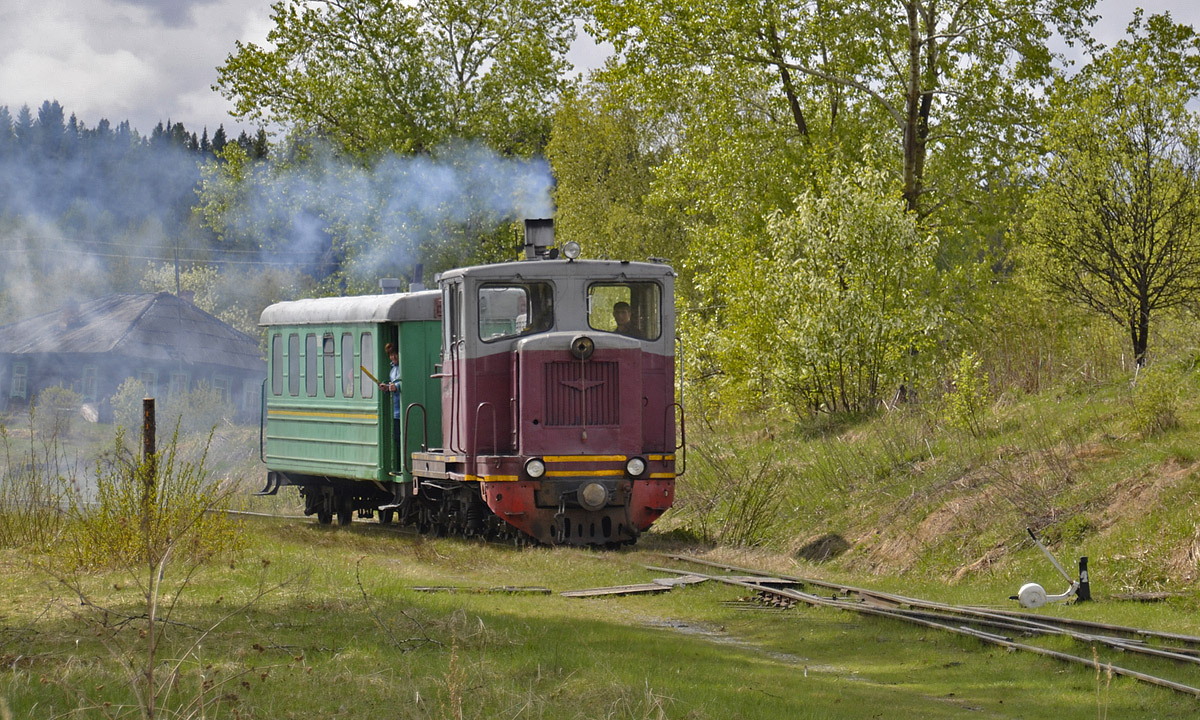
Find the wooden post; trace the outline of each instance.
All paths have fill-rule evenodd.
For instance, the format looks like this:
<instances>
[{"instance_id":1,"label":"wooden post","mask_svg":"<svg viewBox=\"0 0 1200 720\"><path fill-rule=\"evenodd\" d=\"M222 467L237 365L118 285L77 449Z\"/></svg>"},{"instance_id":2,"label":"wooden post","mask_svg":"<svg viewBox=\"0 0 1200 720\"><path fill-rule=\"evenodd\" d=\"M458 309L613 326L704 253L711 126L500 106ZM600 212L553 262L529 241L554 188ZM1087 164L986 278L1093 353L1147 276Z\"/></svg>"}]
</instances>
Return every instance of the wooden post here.
<instances>
[{"instance_id":1,"label":"wooden post","mask_svg":"<svg viewBox=\"0 0 1200 720\"><path fill-rule=\"evenodd\" d=\"M143 479L143 489L141 501L143 540L149 558L150 546L151 514L156 501L155 493L156 475L156 441L155 400L151 398L143 398L143 460L142 465Z\"/></svg>"},{"instance_id":2,"label":"wooden post","mask_svg":"<svg viewBox=\"0 0 1200 720\"><path fill-rule=\"evenodd\" d=\"M154 398L143 398L143 460L151 464L152 469L153 467L156 444L155 402Z\"/></svg>"}]
</instances>

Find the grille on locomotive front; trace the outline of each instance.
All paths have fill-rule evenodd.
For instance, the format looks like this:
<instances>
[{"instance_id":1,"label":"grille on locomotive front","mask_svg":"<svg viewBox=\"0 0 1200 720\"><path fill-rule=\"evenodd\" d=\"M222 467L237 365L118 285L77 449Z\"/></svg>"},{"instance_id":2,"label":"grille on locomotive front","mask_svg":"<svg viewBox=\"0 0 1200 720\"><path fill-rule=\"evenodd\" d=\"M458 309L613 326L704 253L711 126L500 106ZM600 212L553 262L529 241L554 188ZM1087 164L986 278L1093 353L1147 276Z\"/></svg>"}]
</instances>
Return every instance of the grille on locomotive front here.
<instances>
[{"instance_id":1,"label":"grille on locomotive front","mask_svg":"<svg viewBox=\"0 0 1200 720\"><path fill-rule=\"evenodd\" d=\"M599 426L620 424L618 371L620 365L616 362L572 362L549 362L545 367L546 425L551 426L569 426L578 425Z\"/></svg>"}]
</instances>

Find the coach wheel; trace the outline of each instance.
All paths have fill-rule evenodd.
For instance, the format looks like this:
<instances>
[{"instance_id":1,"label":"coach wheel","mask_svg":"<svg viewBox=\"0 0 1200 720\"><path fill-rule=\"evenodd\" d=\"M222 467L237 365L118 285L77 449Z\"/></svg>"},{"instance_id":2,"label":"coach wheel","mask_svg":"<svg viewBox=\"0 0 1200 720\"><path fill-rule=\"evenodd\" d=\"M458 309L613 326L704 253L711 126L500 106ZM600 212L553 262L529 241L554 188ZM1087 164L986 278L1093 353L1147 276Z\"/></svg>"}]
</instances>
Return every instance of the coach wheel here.
<instances>
[{"instance_id":1,"label":"coach wheel","mask_svg":"<svg viewBox=\"0 0 1200 720\"><path fill-rule=\"evenodd\" d=\"M389 509L387 510L378 510L378 521L382 524L392 524L394 517L394 510Z\"/></svg>"},{"instance_id":2,"label":"coach wheel","mask_svg":"<svg viewBox=\"0 0 1200 720\"><path fill-rule=\"evenodd\" d=\"M317 512L318 523L322 525L328 525L332 523L333 512L327 510L323 510Z\"/></svg>"},{"instance_id":3,"label":"coach wheel","mask_svg":"<svg viewBox=\"0 0 1200 720\"><path fill-rule=\"evenodd\" d=\"M344 526L350 525L353 519L353 515L354 513L352 508L344 507L338 509L337 513L339 525Z\"/></svg>"}]
</instances>

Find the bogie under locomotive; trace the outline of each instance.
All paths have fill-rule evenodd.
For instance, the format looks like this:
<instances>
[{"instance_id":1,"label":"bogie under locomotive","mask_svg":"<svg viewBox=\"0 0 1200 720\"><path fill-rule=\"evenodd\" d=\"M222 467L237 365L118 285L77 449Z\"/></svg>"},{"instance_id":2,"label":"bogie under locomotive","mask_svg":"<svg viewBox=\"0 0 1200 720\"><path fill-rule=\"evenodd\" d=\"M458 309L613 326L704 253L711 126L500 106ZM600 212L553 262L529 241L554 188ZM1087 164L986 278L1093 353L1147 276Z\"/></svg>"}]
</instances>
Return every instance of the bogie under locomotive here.
<instances>
[{"instance_id":1,"label":"bogie under locomotive","mask_svg":"<svg viewBox=\"0 0 1200 720\"><path fill-rule=\"evenodd\" d=\"M453 270L440 276L438 291L296 301L267 307L260 319L268 334L269 358L264 437L269 492L283 485L299 486L307 512L324 522L348 523L355 514L415 525L423 531L489 537L522 537L555 544L614 544L632 542L673 503L679 407L675 400L673 271L664 264L562 258L527 229L527 260ZM393 370L383 350L387 343L398 348L398 362ZM396 394L380 389L395 380Z\"/></svg>"}]
</instances>

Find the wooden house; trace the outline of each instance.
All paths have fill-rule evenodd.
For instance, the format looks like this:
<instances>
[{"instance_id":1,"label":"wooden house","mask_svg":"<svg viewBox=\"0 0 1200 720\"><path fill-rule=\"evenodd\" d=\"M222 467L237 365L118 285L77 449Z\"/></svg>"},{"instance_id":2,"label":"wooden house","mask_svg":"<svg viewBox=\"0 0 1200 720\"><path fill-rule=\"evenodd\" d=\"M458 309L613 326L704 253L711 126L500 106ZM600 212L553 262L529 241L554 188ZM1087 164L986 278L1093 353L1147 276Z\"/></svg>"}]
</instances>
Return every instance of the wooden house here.
<instances>
[{"instance_id":1,"label":"wooden house","mask_svg":"<svg viewBox=\"0 0 1200 720\"><path fill-rule=\"evenodd\" d=\"M111 419L110 398L129 377L141 379L151 397L164 400L174 393L193 390L203 384L218 391L237 407L240 418L257 420L266 367L258 339L234 329L184 299L166 292L154 294L120 294L67 306L51 312L0 327L0 411L24 408L44 389L58 385L78 392L101 420Z\"/></svg>"}]
</instances>

